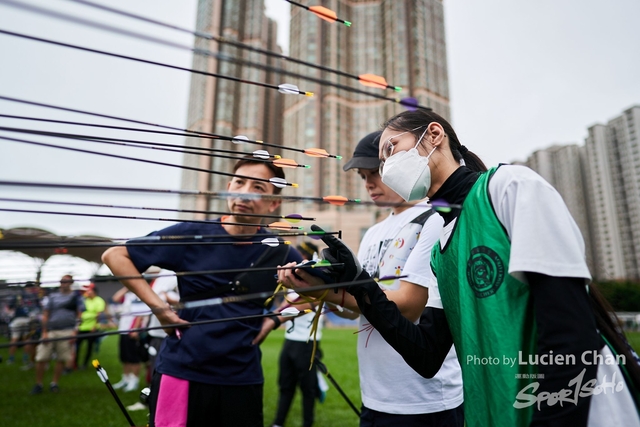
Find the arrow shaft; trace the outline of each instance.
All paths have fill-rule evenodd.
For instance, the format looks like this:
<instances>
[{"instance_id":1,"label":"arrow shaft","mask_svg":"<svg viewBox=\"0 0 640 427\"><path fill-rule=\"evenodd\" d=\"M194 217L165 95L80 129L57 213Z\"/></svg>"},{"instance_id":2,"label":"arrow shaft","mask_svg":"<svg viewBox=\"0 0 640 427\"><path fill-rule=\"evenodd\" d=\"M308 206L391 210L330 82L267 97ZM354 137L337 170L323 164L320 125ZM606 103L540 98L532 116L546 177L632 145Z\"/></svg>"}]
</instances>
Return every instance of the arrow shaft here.
<instances>
[{"instance_id":1,"label":"arrow shaft","mask_svg":"<svg viewBox=\"0 0 640 427\"><path fill-rule=\"evenodd\" d=\"M145 217L118 215L98 214L71 212L63 212L38 210L18 209L0 208L0 211L8 212L21 213L47 214L56 215L77 216L98 218L121 219L139 220L160 221L176 222L199 223L205 223L210 224L213 222L209 220L199 220L179 219L167 218ZM262 224L240 223L224 221L224 224L232 225L269 228L269 224ZM291 229L297 229L297 227L291 227Z\"/></svg>"},{"instance_id":2,"label":"arrow shaft","mask_svg":"<svg viewBox=\"0 0 640 427\"><path fill-rule=\"evenodd\" d=\"M158 151L175 152L185 154L190 154L238 160L247 158L243 156L242 157L219 154L215 154L218 152L225 152L240 155L246 155L251 154L230 150L225 150L209 149L202 147L181 146L176 144L169 144L113 138L107 138L55 132L9 127L0 127L0 130L11 132L39 135L75 140L93 142L103 144L145 149L150 149ZM254 158L255 161L269 163L273 163L273 160L266 159ZM205 150L208 152L196 151L190 150ZM176 147L174 148L165 148L167 147Z\"/></svg>"},{"instance_id":3,"label":"arrow shaft","mask_svg":"<svg viewBox=\"0 0 640 427\"><path fill-rule=\"evenodd\" d=\"M219 43L231 45L243 50L247 50L294 63L317 69L353 79L358 80L358 76L339 70L334 69L305 61L282 54L263 49L209 33L198 31L176 26L171 24L155 20L139 15L98 4L85 0L67 0L69 1L81 4L142 21L196 36L202 38L215 41ZM387 87L392 89L395 87L388 85Z\"/></svg>"},{"instance_id":4,"label":"arrow shaft","mask_svg":"<svg viewBox=\"0 0 640 427\"><path fill-rule=\"evenodd\" d=\"M265 83L252 81L224 75L168 64L115 53L56 41L50 40L15 32L0 29L0 34L7 35L54 45L97 54L153 65L176 70L185 71L206 76L219 78L232 81L278 90L278 86Z\"/></svg>"},{"instance_id":5,"label":"arrow shaft","mask_svg":"<svg viewBox=\"0 0 640 427\"><path fill-rule=\"evenodd\" d=\"M190 170L225 176L248 179L270 183L269 179L260 178L236 174L223 172L201 168L156 161L125 156L77 148L61 146L52 144L2 136L0 136L0 139L21 143L58 149L102 156L127 160L140 162L144 163ZM287 181L284 185L292 186Z\"/></svg>"},{"instance_id":6,"label":"arrow shaft","mask_svg":"<svg viewBox=\"0 0 640 427\"><path fill-rule=\"evenodd\" d=\"M233 213L227 212L203 210L178 209L168 208L132 206L120 205L98 204L88 203L72 202L52 201L28 199L6 198L0 198L0 201L9 202L46 204L68 206L96 207L103 208L129 209L134 210L145 210L184 213L194 213L212 215L233 215ZM280 215L258 214L244 213L241 216L248 217L282 219L286 217ZM315 218L301 216L295 218L301 220L315 220Z\"/></svg>"}]
</instances>

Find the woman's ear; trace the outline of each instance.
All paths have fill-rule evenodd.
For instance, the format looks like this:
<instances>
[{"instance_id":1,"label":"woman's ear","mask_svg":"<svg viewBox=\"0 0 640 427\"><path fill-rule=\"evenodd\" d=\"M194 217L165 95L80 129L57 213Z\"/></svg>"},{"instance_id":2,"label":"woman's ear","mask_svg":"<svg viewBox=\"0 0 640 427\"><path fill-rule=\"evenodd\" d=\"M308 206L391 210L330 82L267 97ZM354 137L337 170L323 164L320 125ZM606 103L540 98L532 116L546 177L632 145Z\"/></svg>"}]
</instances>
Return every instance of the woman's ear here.
<instances>
[{"instance_id":1,"label":"woman's ear","mask_svg":"<svg viewBox=\"0 0 640 427\"><path fill-rule=\"evenodd\" d=\"M442 142L446 136L445 132L443 128L439 123L435 122L431 122L428 126L428 134L430 138L430 142L432 146L439 146Z\"/></svg>"}]
</instances>

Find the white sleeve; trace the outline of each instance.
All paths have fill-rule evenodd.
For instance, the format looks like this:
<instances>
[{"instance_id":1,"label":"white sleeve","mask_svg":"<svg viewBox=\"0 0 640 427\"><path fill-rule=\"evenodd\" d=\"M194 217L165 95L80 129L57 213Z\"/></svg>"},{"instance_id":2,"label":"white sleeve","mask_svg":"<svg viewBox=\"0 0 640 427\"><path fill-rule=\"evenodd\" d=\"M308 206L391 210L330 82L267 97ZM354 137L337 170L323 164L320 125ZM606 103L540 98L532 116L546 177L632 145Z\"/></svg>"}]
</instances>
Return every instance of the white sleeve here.
<instances>
[{"instance_id":1,"label":"white sleeve","mask_svg":"<svg viewBox=\"0 0 640 427\"><path fill-rule=\"evenodd\" d=\"M437 280L434 275L429 286L429 293L427 302L426 307L431 307L436 308L443 309L443 307L438 285L437 284Z\"/></svg>"},{"instance_id":2,"label":"white sleeve","mask_svg":"<svg viewBox=\"0 0 640 427\"><path fill-rule=\"evenodd\" d=\"M153 283L152 288L157 295L163 293L173 291L177 288L177 278L172 271L164 270L160 274L166 275L157 278Z\"/></svg>"},{"instance_id":3,"label":"white sleeve","mask_svg":"<svg viewBox=\"0 0 640 427\"><path fill-rule=\"evenodd\" d=\"M585 244L579 229L559 193L547 182L532 170L523 166L508 165L499 168L489 182L489 193L496 215L508 234L511 244L509 271L512 275L523 272L535 272L556 277L570 277L591 278L585 259Z\"/></svg>"},{"instance_id":4,"label":"white sleeve","mask_svg":"<svg viewBox=\"0 0 640 427\"><path fill-rule=\"evenodd\" d=\"M415 247L411 252L404 267L402 274L409 276L402 280L425 287L431 287L434 276L430 266L431 250L440 237L440 231L444 222L442 218L439 214L435 213L429 217L424 225L420 234L420 237Z\"/></svg>"}]
</instances>

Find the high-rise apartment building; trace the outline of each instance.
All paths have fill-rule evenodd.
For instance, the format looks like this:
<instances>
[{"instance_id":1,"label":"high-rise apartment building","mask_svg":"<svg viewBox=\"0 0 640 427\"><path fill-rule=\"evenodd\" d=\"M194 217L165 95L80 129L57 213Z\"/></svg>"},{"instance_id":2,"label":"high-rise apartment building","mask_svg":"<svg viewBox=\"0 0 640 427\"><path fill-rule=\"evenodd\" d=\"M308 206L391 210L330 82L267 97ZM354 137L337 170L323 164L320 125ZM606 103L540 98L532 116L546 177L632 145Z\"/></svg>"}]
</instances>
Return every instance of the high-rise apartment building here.
<instances>
[{"instance_id":1,"label":"high-rise apartment building","mask_svg":"<svg viewBox=\"0 0 640 427\"><path fill-rule=\"evenodd\" d=\"M449 118L449 92L443 6L442 0L325 0L316 2L334 10L339 17L354 22L351 28L326 22L305 10L295 7L291 9L290 56L356 75L368 73L384 76L389 83L404 88L401 93L385 90L366 88L349 78L299 65L290 68L298 73L396 98L415 97L421 105L430 107L445 118ZM331 159L303 159L312 165L312 169L295 171L293 180L301 185L297 192L307 196L341 195L369 200L362 181L354 171L344 172L341 167L351 155L358 141L367 134L378 129L385 120L404 109L398 104L326 85L315 84L301 79L295 82L302 89L316 93L313 98L288 97L285 102L283 142L305 148L319 147L345 158L342 162ZM345 231L345 239L353 248L357 247L361 236L373 223L378 210L370 207L358 208L323 205L301 205L296 208L318 218L318 222L324 226Z\"/></svg>"},{"instance_id":2,"label":"high-rise apartment building","mask_svg":"<svg viewBox=\"0 0 640 427\"><path fill-rule=\"evenodd\" d=\"M272 89L193 73L191 82L188 118L188 129L228 136L246 135L249 139L279 142L282 138L282 127L283 95ZM219 36L248 45L280 53L280 49L276 43L277 24L265 16L264 0L199 0L198 4L196 30ZM235 62L220 60L214 57L194 54L193 69L253 81L277 85L281 83L280 76L274 73ZM230 58L259 63L272 67L280 67L279 60L257 53L198 37L194 47L223 54ZM206 191L225 190L229 177L183 170L182 189ZM222 158L186 154L183 163L187 166L230 173L234 161ZM183 196L181 200L181 209L224 209L226 205L221 201ZM230 141L195 138L187 138L187 146L233 150L234 146ZM252 145L248 152L262 147Z\"/></svg>"},{"instance_id":3,"label":"high-rise apartment building","mask_svg":"<svg viewBox=\"0 0 640 427\"><path fill-rule=\"evenodd\" d=\"M586 145L588 164L587 172L590 179L589 197L594 237L594 249L596 253L596 273L599 278L608 279L640 279L640 142L637 137L640 130L640 106L635 106L624 111L622 115L610 120L606 126L598 124L590 127Z\"/></svg>"},{"instance_id":4,"label":"high-rise apartment building","mask_svg":"<svg viewBox=\"0 0 640 427\"><path fill-rule=\"evenodd\" d=\"M524 164L537 172L559 192L584 237L587 260L590 270L594 271L594 257L592 252L591 231L588 214L587 187L584 171L584 154L585 148L573 144L569 145L555 145L546 149L538 150L531 155ZM553 216L553 211L548 213Z\"/></svg>"},{"instance_id":5,"label":"high-rise apartment building","mask_svg":"<svg viewBox=\"0 0 640 427\"><path fill-rule=\"evenodd\" d=\"M583 147L575 145L555 146L534 152L524 164L535 170L557 189L562 196L584 237L588 263L593 277L598 280L640 280L640 143L637 136L640 131L640 106L633 106L606 124L597 124L590 127Z\"/></svg>"}]
</instances>

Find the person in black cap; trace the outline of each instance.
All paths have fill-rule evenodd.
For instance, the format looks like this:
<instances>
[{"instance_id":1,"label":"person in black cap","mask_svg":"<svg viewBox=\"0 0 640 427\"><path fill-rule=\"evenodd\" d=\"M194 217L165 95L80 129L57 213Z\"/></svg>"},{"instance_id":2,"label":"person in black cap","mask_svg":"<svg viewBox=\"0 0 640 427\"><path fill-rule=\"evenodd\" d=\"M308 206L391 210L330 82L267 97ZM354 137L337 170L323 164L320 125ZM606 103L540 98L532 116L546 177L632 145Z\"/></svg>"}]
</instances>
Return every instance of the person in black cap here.
<instances>
[{"instance_id":1,"label":"person in black cap","mask_svg":"<svg viewBox=\"0 0 640 427\"><path fill-rule=\"evenodd\" d=\"M361 139L356 147L352 158L342 167L346 171L356 169L364 184L371 199L379 206L391 206L391 214L381 222L371 227L362 239L358 253L358 258L364 270L374 277L407 275L407 278L386 280L378 282L388 298L394 301L404 316L414 322L419 319L428 301L431 306L439 301L438 289L431 286L434 279L428 262L424 262L438 238L443 220L423 202L409 204L382 182L379 172L380 163L378 149L381 132L373 132ZM450 351L437 375L431 379L424 378L414 371L369 323L363 315L359 317L358 356L362 403L360 427L381 426L449 426L461 427L463 423L463 397L461 371L454 349ZM328 293L326 300L359 312L355 299L349 293Z\"/></svg>"},{"instance_id":2,"label":"person in black cap","mask_svg":"<svg viewBox=\"0 0 640 427\"><path fill-rule=\"evenodd\" d=\"M380 137L382 132L380 130L369 134L360 140L356 147L352 158L342 167L345 172L352 169L377 170L379 169L380 161L378 157L378 150Z\"/></svg>"}]
</instances>

